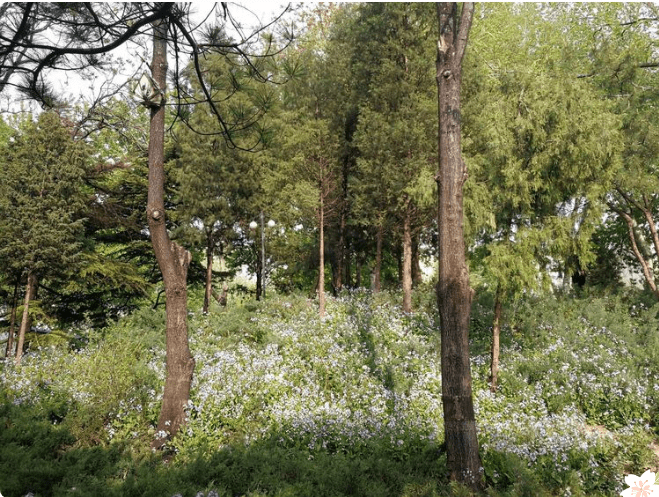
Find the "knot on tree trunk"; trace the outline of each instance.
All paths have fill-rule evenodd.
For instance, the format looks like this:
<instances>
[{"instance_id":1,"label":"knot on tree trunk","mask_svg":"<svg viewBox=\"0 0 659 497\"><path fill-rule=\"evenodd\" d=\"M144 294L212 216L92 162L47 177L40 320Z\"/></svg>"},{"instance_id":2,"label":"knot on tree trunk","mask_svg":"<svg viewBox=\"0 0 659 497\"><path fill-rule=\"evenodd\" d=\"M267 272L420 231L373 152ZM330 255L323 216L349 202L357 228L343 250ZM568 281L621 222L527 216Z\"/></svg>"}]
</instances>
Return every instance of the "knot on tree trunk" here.
<instances>
[{"instance_id":1,"label":"knot on tree trunk","mask_svg":"<svg viewBox=\"0 0 659 497\"><path fill-rule=\"evenodd\" d=\"M183 247L175 242L171 242L171 249L174 255L175 259L180 266L187 270L188 267L191 261L191 253Z\"/></svg>"},{"instance_id":2,"label":"knot on tree trunk","mask_svg":"<svg viewBox=\"0 0 659 497\"><path fill-rule=\"evenodd\" d=\"M154 221L159 222L164 222L164 211L160 209L156 208L147 208L147 214L148 218Z\"/></svg>"}]
</instances>

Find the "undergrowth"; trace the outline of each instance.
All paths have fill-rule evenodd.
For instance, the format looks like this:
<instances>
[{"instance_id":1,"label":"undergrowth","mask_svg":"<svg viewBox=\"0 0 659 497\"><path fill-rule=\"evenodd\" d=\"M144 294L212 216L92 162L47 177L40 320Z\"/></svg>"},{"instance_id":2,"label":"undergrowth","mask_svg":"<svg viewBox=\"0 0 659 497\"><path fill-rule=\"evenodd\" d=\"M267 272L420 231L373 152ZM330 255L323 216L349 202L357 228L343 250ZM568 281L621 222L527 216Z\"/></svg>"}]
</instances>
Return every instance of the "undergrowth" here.
<instances>
[{"instance_id":1,"label":"undergrowth","mask_svg":"<svg viewBox=\"0 0 659 497\"><path fill-rule=\"evenodd\" d=\"M422 311L404 315L393 295L359 291L328 300L326 318L318 319L316 304L303 297L271 297L266 303L246 301L204 315L198 311L200 296L193 292L190 301L189 332L196 365L187 426L169 447L177 456L170 461L148 451L157 418L164 379L164 310L145 307L102 331L87 330L74 348L62 342L29 351L19 369L9 361L0 366L0 491L5 497L82 495L105 496L433 496L470 495L468 490L446 482L446 455L443 448L441 381L437 316ZM491 298L485 294L473 306L471 343L474 396L488 496L617 495L622 490L624 473L639 473L657 463L648 446L659 426L657 377L659 370L657 307L620 297L525 299L508 308L502 336L500 392L490 394L488 381ZM431 302L432 295L417 296L417 302Z\"/></svg>"}]
</instances>

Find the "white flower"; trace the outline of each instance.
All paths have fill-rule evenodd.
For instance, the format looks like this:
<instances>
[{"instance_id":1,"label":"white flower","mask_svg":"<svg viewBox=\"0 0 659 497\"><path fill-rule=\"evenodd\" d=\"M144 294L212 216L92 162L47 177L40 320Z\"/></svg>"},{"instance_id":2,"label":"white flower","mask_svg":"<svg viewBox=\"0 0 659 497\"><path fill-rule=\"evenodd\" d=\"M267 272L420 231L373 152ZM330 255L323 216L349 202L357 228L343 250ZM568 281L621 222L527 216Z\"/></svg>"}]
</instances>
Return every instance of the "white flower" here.
<instances>
[{"instance_id":1,"label":"white flower","mask_svg":"<svg viewBox=\"0 0 659 497\"><path fill-rule=\"evenodd\" d=\"M629 475L625 476L625 481L630 487L619 494L623 497L654 497L659 496L659 485L655 485L655 473L650 471L645 471L641 477L634 475Z\"/></svg>"}]
</instances>

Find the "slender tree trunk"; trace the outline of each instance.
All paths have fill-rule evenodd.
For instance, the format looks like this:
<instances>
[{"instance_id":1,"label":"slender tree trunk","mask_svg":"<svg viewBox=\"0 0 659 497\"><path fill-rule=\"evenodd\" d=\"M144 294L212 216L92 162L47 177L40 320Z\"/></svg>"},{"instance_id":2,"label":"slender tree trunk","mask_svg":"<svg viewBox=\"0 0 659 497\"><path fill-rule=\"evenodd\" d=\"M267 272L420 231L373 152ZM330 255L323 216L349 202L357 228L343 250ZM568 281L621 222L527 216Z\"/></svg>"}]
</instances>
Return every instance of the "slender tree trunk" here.
<instances>
[{"instance_id":1,"label":"slender tree trunk","mask_svg":"<svg viewBox=\"0 0 659 497\"><path fill-rule=\"evenodd\" d=\"M14 343L15 329L16 317L18 301L18 294L20 279L17 279L15 285L13 297L12 302L12 308L11 312L10 321L9 333L7 342L6 347L5 357L8 358L14 356Z\"/></svg>"},{"instance_id":2,"label":"slender tree trunk","mask_svg":"<svg viewBox=\"0 0 659 497\"><path fill-rule=\"evenodd\" d=\"M164 169L164 143L165 109L164 104L151 109L150 131L148 153L149 174L147 208L147 218L153 247L163 278L166 300L166 377L161 410L157 426L157 432L151 448L159 449L177 433L186 420L185 409L189 400L190 389L195 363L189 350L187 323L187 272L191 257L190 252L170 240L166 226L164 199L165 174ZM153 43L152 76L162 90L166 88L168 22L164 19L154 22Z\"/></svg>"},{"instance_id":3,"label":"slender tree trunk","mask_svg":"<svg viewBox=\"0 0 659 497\"><path fill-rule=\"evenodd\" d=\"M266 284L267 276L266 265L265 242L265 230L264 213L261 209L260 215L261 237L261 285L262 297L264 301L266 298Z\"/></svg>"},{"instance_id":4,"label":"slender tree trunk","mask_svg":"<svg viewBox=\"0 0 659 497\"><path fill-rule=\"evenodd\" d=\"M213 254L214 243L212 230L207 231L207 245L206 250L207 264L206 271L205 294L203 308L202 313L207 314L208 313L211 299L212 295L212 276Z\"/></svg>"},{"instance_id":5,"label":"slender tree trunk","mask_svg":"<svg viewBox=\"0 0 659 497\"><path fill-rule=\"evenodd\" d=\"M398 276L398 281L402 286L403 280L403 253L402 240L396 244L395 253L397 262Z\"/></svg>"},{"instance_id":6,"label":"slender tree trunk","mask_svg":"<svg viewBox=\"0 0 659 497\"><path fill-rule=\"evenodd\" d=\"M499 283L495 295L494 314L492 332L491 361L491 380L490 391L494 394L497 390L497 384L499 365L500 335L501 319L502 306L501 297L501 288Z\"/></svg>"},{"instance_id":7,"label":"slender tree trunk","mask_svg":"<svg viewBox=\"0 0 659 497\"><path fill-rule=\"evenodd\" d=\"M260 301L262 297L262 285L263 277L262 260L260 255L260 251L257 247L256 254L256 300Z\"/></svg>"},{"instance_id":8,"label":"slender tree trunk","mask_svg":"<svg viewBox=\"0 0 659 497\"><path fill-rule=\"evenodd\" d=\"M346 244L344 248L344 286L351 288L353 284L352 275L352 256L351 251L352 247L348 236L348 232L346 230Z\"/></svg>"},{"instance_id":9,"label":"slender tree trunk","mask_svg":"<svg viewBox=\"0 0 659 497\"><path fill-rule=\"evenodd\" d=\"M412 245L411 224L410 201L408 198L406 201L405 214L403 224L403 265L402 278L403 300L403 311L407 313L412 313L412 307L411 299L412 293Z\"/></svg>"},{"instance_id":10,"label":"slender tree trunk","mask_svg":"<svg viewBox=\"0 0 659 497\"><path fill-rule=\"evenodd\" d=\"M656 224L650 210L646 208L642 210L648 223L649 227L652 237L656 255L659 257L659 235L656 228Z\"/></svg>"},{"instance_id":11,"label":"slender tree trunk","mask_svg":"<svg viewBox=\"0 0 659 497\"><path fill-rule=\"evenodd\" d=\"M381 292L381 277L382 255L383 237L383 233L384 229L383 222L380 222L377 228L376 241L376 252L374 274L374 285L373 292Z\"/></svg>"},{"instance_id":12,"label":"slender tree trunk","mask_svg":"<svg viewBox=\"0 0 659 497\"><path fill-rule=\"evenodd\" d=\"M469 353L469 320L473 292L469 285L469 275L466 262L463 229L463 186L468 174L461 153L461 126L460 109L461 67L473 15L473 3L463 3L461 18L458 25L458 8L456 3L437 3L439 31L436 80L438 87L439 117L439 171L436 178L439 195L438 217L439 235L439 281L437 287L438 304L441 321L441 348L442 398L444 410L444 426L448 468L450 478L476 489L483 486L483 467L480 459L473 403Z\"/></svg>"},{"instance_id":13,"label":"slender tree trunk","mask_svg":"<svg viewBox=\"0 0 659 497\"><path fill-rule=\"evenodd\" d=\"M360 288L362 283L361 278L362 280L362 274L361 276L362 269L362 265L361 256L360 258L358 254L356 257L355 264L356 269L355 270L356 274L355 275L355 286L356 288Z\"/></svg>"},{"instance_id":14,"label":"slender tree trunk","mask_svg":"<svg viewBox=\"0 0 659 497\"><path fill-rule=\"evenodd\" d=\"M419 244L419 235L417 235L412 237L412 281L413 287L417 287L422 281L422 273L420 265Z\"/></svg>"},{"instance_id":15,"label":"slender tree trunk","mask_svg":"<svg viewBox=\"0 0 659 497\"><path fill-rule=\"evenodd\" d=\"M335 292L340 292L344 283L343 276L345 269L345 262L346 252L345 248L346 236L346 219L345 198L341 207L339 227L339 237L337 255L336 254L337 263L336 278L333 284Z\"/></svg>"},{"instance_id":16,"label":"slender tree trunk","mask_svg":"<svg viewBox=\"0 0 659 497\"><path fill-rule=\"evenodd\" d=\"M319 219L319 264L318 292L319 304L319 314L322 319L325 313L324 273L324 202L322 172L321 170L321 192L320 196Z\"/></svg>"},{"instance_id":17,"label":"slender tree trunk","mask_svg":"<svg viewBox=\"0 0 659 497\"><path fill-rule=\"evenodd\" d=\"M23 310L21 325L19 330L19 334L15 357L15 364L20 365L23 354L23 350L25 341L25 336L30 326L29 309L29 302L33 299L36 292L37 280L36 276L32 273L28 273Z\"/></svg>"},{"instance_id":18,"label":"slender tree trunk","mask_svg":"<svg viewBox=\"0 0 659 497\"><path fill-rule=\"evenodd\" d=\"M627 225L629 238L634 255L641 266L646 282L655 296L659 299L659 288L657 287L652 269L650 265L643 255L637 243L635 231L635 221L631 215L623 210L618 208L613 204L609 202L608 206L624 219Z\"/></svg>"}]
</instances>

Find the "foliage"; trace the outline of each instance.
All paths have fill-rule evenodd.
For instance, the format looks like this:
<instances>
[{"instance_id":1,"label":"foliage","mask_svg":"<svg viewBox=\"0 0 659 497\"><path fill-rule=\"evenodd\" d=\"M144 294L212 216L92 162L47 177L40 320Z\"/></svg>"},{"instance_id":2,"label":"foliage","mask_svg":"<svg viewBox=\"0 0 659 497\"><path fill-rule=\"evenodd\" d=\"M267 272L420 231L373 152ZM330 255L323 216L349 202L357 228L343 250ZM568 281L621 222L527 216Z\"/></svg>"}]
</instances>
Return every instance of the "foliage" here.
<instances>
[{"instance_id":1,"label":"foliage","mask_svg":"<svg viewBox=\"0 0 659 497\"><path fill-rule=\"evenodd\" d=\"M465 78L465 150L468 160L470 179L466 184L469 230L476 241L475 259L481 263L488 278L498 283L505 294L519 296L523 290L548 286L547 269L552 269L570 273L576 270L593 259L590 237L601 219L606 194L619 167L619 154L622 148L619 121L613 112L613 108L587 80L576 78L572 75L573 68L564 66L563 59L570 56L561 41L569 27L546 16L539 5L498 4L482 7L483 22L476 23L471 39L471 54ZM556 50L548 51L547 46L557 46ZM528 64L530 57L537 63Z\"/></svg>"},{"instance_id":2,"label":"foliage","mask_svg":"<svg viewBox=\"0 0 659 497\"><path fill-rule=\"evenodd\" d=\"M58 115L54 113L44 113L34 122L28 116L5 149L0 170L0 232L3 238L0 255L6 262L6 270L20 275L23 271L42 276L49 275L73 266L77 261L81 243L84 202L82 179L88 165L85 145L74 141L69 130L65 127Z\"/></svg>"},{"instance_id":3,"label":"foliage","mask_svg":"<svg viewBox=\"0 0 659 497\"><path fill-rule=\"evenodd\" d=\"M9 362L0 366L2 404L0 421L10 428L0 431L0 483L3 495L23 495L29 491L62 496L75 485L81 495L196 495L200 491L222 495L470 495L443 480L446 461L442 447L440 383L434 318L422 313L405 316L387 292L376 294L361 291L328 300L326 319L318 319L315 302L293 296L231 306L216 314L190 313L191 343L197 362L187 429L172 444L178 455L168 464L143 452L146 440L153 435L164 374L163 312L144 308L101 333L88 331L88 345L76 351L63 346L32 351L26 355L21 375ZM656 307L641 307L637 298L523 299L508 311L515 330L504 335L500 394L490 394L487 382L487 328L477 323L486 322L492 311L483 295L484 307L476 303L472 322L475 401L489 495L562 495L569 488L573 495L611 495L622 490L622 476L654 463L648 445L659 422L659 394L650 380L658 373ZM202 291L192 295L191 304L197 309ZM53 481L49 488L40 483L45 474Z\"/></svg>"}]
</instances>

